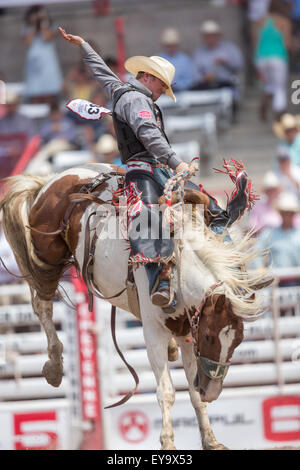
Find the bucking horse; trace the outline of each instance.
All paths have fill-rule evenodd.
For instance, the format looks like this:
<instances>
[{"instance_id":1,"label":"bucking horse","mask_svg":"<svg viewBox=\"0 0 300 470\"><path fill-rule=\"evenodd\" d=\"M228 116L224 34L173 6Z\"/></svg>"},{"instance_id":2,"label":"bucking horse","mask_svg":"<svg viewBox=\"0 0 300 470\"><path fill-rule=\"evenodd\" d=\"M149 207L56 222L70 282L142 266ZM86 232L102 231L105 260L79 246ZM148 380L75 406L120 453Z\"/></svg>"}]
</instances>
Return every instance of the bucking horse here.
<instances>
[{"instance_id":1,"label":"bucking horse","mask_svg":"<svg viewBox=\"0 0 300 470\"><path fill-rule=\"evenodd\" d=\"M50 385L59 387L63 374L63 346L58 338L52 318L54 299L64 272L73 264L82 275L91 293L106 298L113 306L131 312L141 320L148 357L157 382L157 398L162 414L162 425L160 440L162 449L175 449L171 417L171 409L176 397L168 366L171 348L179 346L189 389L190 398L198 420L203 449L226 449L216 439L210 425L205 404L219 398L233 352L243 339L243 323L257 319L262 311L261 296L255 292L255 286L266 276L265 272L247 272L243 267L257 255L253 247L253 234L249 232L237 240L224 242L224 237L213 232L205 222L205 200L201 191L183 189L181 202L170 193L166 212L172 220L173 230L176 225L176 209L178 218L178 205L191 204L193 211L182 211L184 229L175 240L174 258L176 265L175 279L177 290L177 302L175 312L167 313L151 302L148 286L148 281L143 263L131 263L129 242L122 230L139 201L128 198L124 189L124 169L108 164L89 164L47 177L31 175L18 175L7 179L3 197L0 204L3 228L22 275L29 284L33 308L47 336L49 360L43 366L43 374ZM127 201L127 216L122 215L121 196ZM204 216L196 217L200 207L204 208ZM115 236L116 228L123 236Z\"/></svg>"}]
</instances>

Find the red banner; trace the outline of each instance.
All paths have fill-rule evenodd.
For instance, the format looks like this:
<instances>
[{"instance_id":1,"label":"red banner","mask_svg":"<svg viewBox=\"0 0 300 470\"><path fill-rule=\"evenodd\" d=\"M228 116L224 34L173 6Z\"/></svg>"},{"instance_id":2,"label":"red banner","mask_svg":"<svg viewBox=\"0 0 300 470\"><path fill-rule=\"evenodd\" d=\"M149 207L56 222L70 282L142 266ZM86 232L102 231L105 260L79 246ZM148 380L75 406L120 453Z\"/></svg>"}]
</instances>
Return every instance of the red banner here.
<instances>
[{"instance_id":1,"label":"red banner","mask_svg":"<svg viewBox=\"0 0 300 470\"><path fill-rule=\"evenodd\" d=\"M95 323L95 311L89 312L88 307L88 301L86 288L83 282L78 279L74 279L74 284L76 291L82 293L83 297L81 301L77 303L77 319L78 335L80 362L80 374L82 405L82 410L83 420L98 420L100 416L100 402L98 376L97 346L95 336L92 331L92 328Z\"/></svg>"}]
</instances>

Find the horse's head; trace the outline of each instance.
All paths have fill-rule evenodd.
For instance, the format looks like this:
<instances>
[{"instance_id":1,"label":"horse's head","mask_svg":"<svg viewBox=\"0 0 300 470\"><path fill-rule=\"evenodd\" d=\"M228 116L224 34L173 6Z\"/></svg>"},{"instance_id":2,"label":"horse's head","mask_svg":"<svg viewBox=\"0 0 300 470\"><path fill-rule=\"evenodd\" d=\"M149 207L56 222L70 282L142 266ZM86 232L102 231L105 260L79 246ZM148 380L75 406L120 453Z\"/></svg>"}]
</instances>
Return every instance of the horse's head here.
<instances>
[{"instance_id":1,"label":"horse's head","mask_svg":"<svg viewBox=\"0 0 300 470\"><path fill-rule=\"evenodd\" d=\"M208 298L197 320L195 350L197 357L197 362L198 368L195 380L195 388L199 391L202 401L211 402L217 399L222 391L223 381L227 373L230 364L230 360L235 349L241 342L243 338L243 322L241 318L233 314L230 301L223 295L216 294Z\"/></svg>"}]
</instances>

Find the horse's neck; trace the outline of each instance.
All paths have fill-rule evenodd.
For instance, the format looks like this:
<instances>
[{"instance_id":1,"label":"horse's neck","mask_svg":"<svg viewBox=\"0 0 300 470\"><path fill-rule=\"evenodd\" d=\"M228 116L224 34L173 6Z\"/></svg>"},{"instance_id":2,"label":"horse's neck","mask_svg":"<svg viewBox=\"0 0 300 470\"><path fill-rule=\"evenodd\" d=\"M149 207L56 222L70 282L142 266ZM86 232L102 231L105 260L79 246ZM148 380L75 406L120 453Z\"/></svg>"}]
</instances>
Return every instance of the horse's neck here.
<instances>
[{"instance_id":1,"label":"horse's neck","mask_svg":"<svg viewBox=\"0 0 300 470\"><path fill-rule=\"evenodd\" d=\"M208 288L214 284L217 281L211 272L199 259L193 250L186 244L178 258L179 266L178 272L181 292L184 305L188 307L199 305L205 294Z\"/></svg>"}]
</instances>

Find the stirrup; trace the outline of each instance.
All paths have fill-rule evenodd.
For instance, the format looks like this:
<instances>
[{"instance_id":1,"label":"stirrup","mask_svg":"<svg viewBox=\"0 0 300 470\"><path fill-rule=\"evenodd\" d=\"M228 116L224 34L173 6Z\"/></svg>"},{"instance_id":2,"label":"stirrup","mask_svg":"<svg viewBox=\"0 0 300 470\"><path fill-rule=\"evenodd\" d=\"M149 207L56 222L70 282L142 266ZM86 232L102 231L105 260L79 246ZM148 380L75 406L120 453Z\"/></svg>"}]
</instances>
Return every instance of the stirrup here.
<instances>
[{"instance_id":1,"label":"stirrup","mask_svg":"<svg viewBox=\"0 0 300 470\"><path fill-rule=\"evenodd\" d=\"M165 313L172 313L176 310L175 306L177 302L176 298L176 294L174 286L174 274L173 270L174 264L171 260L170 262L163 266L161 273L160 273L152 290L151 299L153 304L161 307Z\"/></svg>"},{"instance_id":2,"label":"stirrup","mask_svg":"<svg viewBox=\"0 0 300 470\"><path fill-rule=\"evenodd\" d=\"M171 299L172 295L170 289L170 285L169 281L160 281L157 286L156 290L152 293L151 298L151 300L153 304L161 307L165 306L165 307L169 305L173 299Z\"/></svg>"}]
</instances>

